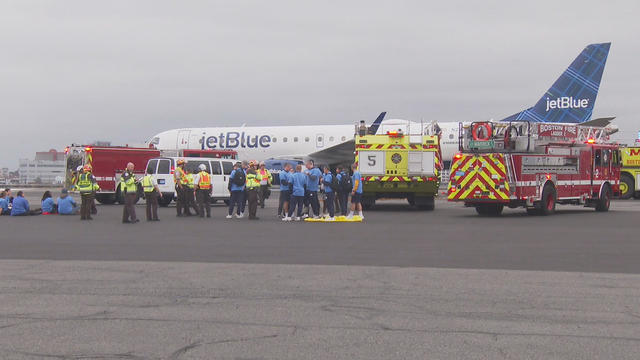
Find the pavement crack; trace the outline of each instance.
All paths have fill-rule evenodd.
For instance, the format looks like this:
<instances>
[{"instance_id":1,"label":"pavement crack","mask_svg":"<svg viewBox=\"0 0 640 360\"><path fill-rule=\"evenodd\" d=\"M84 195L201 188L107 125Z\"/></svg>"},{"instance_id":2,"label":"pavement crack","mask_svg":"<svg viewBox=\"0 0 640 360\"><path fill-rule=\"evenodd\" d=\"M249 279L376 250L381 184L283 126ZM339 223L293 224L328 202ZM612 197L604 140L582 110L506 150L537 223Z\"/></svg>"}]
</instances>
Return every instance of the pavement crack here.
<instances>
[{"instance_id":1,"label":"pavement crack","mask_svg":"<svg viewBox=\"0 0 640 360\"><path fill-rule=\"evenodd\" d=\"M195 341L174 351L169 357L170 360L176 360L189 351L202 345L204 343L201 341Z\"/></svg>"}]
</instances>

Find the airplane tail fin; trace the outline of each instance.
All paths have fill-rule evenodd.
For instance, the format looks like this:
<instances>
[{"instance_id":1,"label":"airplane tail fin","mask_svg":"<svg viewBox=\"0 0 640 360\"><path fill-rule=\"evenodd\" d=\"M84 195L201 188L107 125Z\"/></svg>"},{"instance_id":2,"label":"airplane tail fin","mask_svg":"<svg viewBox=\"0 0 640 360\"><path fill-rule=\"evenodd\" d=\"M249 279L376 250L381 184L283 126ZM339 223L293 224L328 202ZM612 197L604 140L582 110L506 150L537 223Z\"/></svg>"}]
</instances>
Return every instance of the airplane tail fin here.
<instances>
[{"instance_id":1,"label":"airplane tail fin","mask_svg":"<svg viewBox=\"0 0 640 360\"><path fill-rule=\"evenodd\" d=\"M383 120L386 115L386 112L383 112L379 114L379 115L369 128L368 133L371 135L375 135Z\"/></svg>"},{"instance_id":2,"label":"airplane tail fin","mask_svg":"<svg viewBox=\"0 0 640 360\"><path fill-rule=\"evenodd\" d=\"M592 114L611 43L601 43L597 44L591 44L586 47L534 106L506 118L500 121L521 121L567 123L582 123L589 120Z\"/></svg>"}]
</instances>

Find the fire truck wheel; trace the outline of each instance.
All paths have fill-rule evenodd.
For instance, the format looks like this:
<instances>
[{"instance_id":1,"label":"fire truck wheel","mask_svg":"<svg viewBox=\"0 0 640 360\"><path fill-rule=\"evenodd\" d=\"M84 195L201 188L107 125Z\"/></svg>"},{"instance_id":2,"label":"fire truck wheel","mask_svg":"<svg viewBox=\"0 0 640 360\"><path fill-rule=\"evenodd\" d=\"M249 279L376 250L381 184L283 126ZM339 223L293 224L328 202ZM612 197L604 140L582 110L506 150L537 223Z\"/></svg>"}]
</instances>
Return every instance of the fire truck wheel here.
<instances>
[{"instance_id":1,"label":"fire truck wheel","mask_svg":"<svg viewBox=\"0 0 640 360\"><path fill-rule=\"evenodd\" d=\"M620 198L623 199L630 199L633 195L634 197L634 191L635 187L634 180L632 177L627 174L622 174L620 178Z\"/></svg>"},{"instance_id":2,"label":"fire truck wheel","mask_svg":"<svg viewBox=\"0 0 640 360\"><path fill-rule=\"evenodd\" d=\"M536 208L526 208L526 212L527 214L532 216L536 216L540 214L539 210Z\"/></svg>"},{"instance_id":3,"label":"fire truck wheel","mask_svg":"<svg viewBox=\"0 0 640 360\"><path fill-rule=\"evenodd\" d=\"M612 193L611 189L609 185L605 185L603 188L595 208L597 212L605 212L609 210L610 202L611 197Z\"/></svg>"},{"instance_id":4,"label":"fire truck wheel","mask_svg":"<svg viewBox=\"0 0 640 360\"><path fill-rule=\"evenodd\" d=\"M551 184L547 184L543 189L542 199L538 205L539 213L544 216L554 214L556 205L557 195L555 187Z\"/></svg>"},{"instance_id":5,"label":"fire truck wheel","mask_svg":"<svg viewBox=\"0 0 640 360\"><path fill-rule=\"evenodd\" d=\"M477 205L476 206L476 212L481 216L500 216L504 208L504 204L479 204Z\"/></svg>"},{"instance_id":6,"label":"fire truck wheel","mask_svg":"<svg viewBox=\"0 0 640 360\"><path fill-rule=\"evenodd\" d=\"M433 211L435 208L435 200L433 196L429 196L425 197L419 197L415 199L414 198L414 203L418 205L416 206L421 210Z\"/></svg>"}]
</instances>

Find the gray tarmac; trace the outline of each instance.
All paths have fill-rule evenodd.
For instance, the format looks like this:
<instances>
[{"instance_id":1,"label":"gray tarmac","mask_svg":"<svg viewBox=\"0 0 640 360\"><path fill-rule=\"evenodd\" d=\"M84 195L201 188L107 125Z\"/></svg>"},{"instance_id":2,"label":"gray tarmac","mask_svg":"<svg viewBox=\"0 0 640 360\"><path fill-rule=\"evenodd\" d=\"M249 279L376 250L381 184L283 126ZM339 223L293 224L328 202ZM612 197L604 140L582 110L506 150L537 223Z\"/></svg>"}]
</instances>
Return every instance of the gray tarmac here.
<instances>
[{"instance_id":1,"label":"gray tarmac","mask_svg":"<svg viewBox=\"0 0 640 360\"><path fill-rule=\"evenodd\" d=\"M175 218L175 208L162 208L159 223L121 224L121 206L101 206L94 222L81 222L78 217L44 216L0 219L0 359L458 359L636 359L640 349L640 241L637 236L640 201L615 201L609 214L576 207L560 207L557 215L550 217L529 217L521 210L507 210L501 218L478 218L473 210L438 200L435 212L411 211L402 202L389 202L366 214L365 222L332 224L282 223L276 217L272 200L256 222L245 219L224 219L225 207L213 207L213 219ZM137 213L144 218L142 204Z\"/></svg>"}]
</instances>

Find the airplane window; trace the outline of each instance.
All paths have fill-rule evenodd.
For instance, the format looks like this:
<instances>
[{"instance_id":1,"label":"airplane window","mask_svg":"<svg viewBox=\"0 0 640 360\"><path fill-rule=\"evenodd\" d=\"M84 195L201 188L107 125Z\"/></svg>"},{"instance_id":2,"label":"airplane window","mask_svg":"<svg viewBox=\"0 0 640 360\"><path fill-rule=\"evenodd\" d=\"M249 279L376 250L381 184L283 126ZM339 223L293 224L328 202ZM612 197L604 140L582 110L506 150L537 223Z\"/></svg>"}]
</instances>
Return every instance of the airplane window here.
<instances>
[{"instance_id":1,"label":"airplane window","mask_svg":"<svg viewBox=\"0 0 640 360\"><path fill-rule=\"evenodd\" d=\"M346 139L346 137L344 136L342 136L341 141L345 141Z\"/></svg>"},{"instance_id":2,"label":"airplane window","mask_svg":"<svg viewBox=\"0 0 640 360\"><path fill-rule=\"evenodd\" d=\"M454 134L450 134L449 137L449 139L454 139Z\"/></svg>"},{"instance_id":3,"label":"airplane window","mask_svg":"<svg viewBox=\"0 0 640 360\"><path fill-rule=\"evenodd\" d=\"M309 137L305 137L305 142L309 142L310 138L309 140Z\"/></svg>"},{"instance_id":4,"label":"airplane window","mask_svg":"<svg viewBox=\"0 0 640 360\"><path fill-rule=\"evenodd\" d=\"M284 137L283 140L283 142L287 142L287 137Z\"/></svg>"},{"instance_id":5,"label":"airplane window","mask_svg":"<svg viewBox=\"0 0 640 360\"><path fill-rule=\"evenodd\" d=\"M277 142L277 138L276 137L272 137L272 142L275 142L273 143Z\"/></svg>"},{"instance_id":6,"label":"airplane window","mask_svg":"<svg viewBox=\"0 0 640 360\"><path fill-rule=\"evenodd\" d=\"M323 140L324 139L320 136L318 136L317 140L318 142L322 142Z\"/></svg>"},{"instance_id":7,"label":"airplane window","mask_svg":"<svg viewBox=\"0 0 640 360\"><path fill-rule=\"evenodd\" d=\"M334 141L334 137L332 135L329 139L330 142L333 142Z\"/></svg>"},{"instance_id":8,"label":"airplane window","mask_svg":"<svg viewBox=\"0 0 640 360\"><path fill-rule=\"evenodd\" d=\"M294 142L298 142L298 137L294 137L293 140Z\"/></svg>"}]
</instances>

